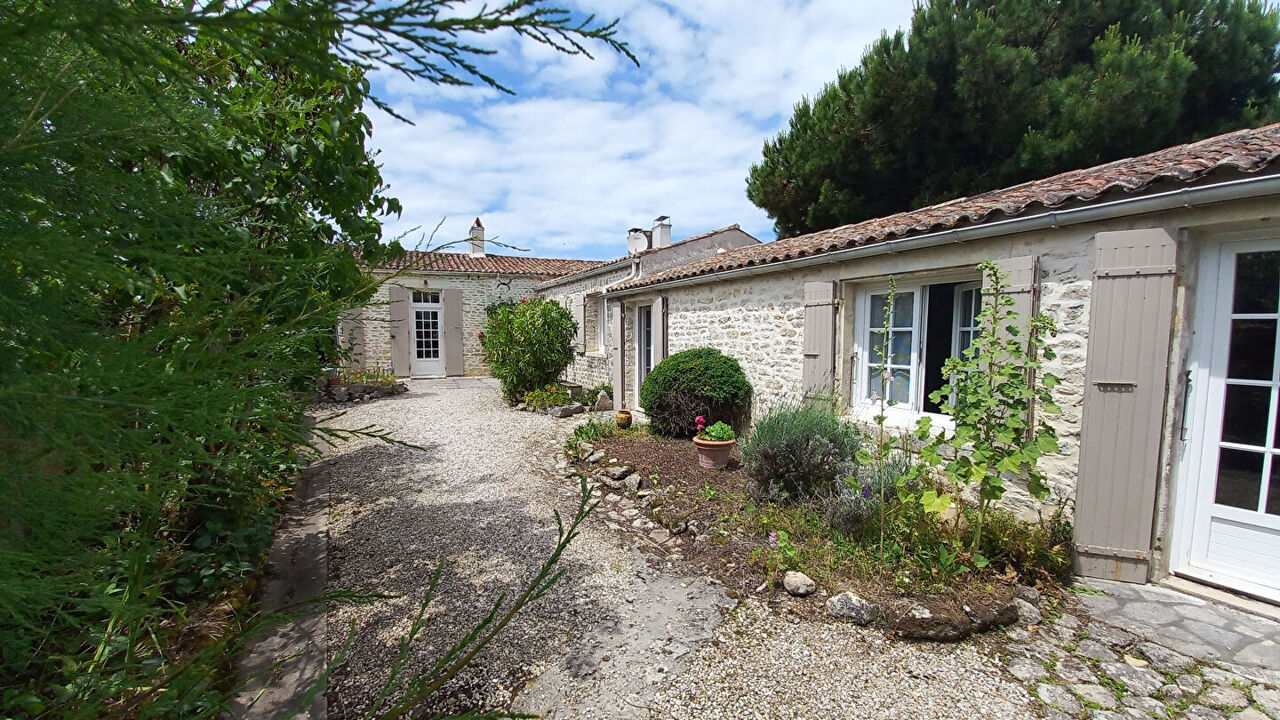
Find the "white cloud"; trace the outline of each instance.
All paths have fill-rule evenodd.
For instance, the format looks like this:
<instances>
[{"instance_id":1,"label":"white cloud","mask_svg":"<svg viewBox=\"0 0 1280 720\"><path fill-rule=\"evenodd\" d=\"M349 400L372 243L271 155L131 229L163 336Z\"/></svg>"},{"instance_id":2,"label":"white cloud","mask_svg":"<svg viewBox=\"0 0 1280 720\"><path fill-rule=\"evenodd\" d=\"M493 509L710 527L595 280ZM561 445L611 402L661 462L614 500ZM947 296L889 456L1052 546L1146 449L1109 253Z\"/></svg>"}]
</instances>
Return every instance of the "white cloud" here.
<instances>
[{"instance_id":1,"label":"white cloud","mask_svg":"<svg viewBox=\"0 0 1280 720\"><path fill-rule=\"evenodd\" d=\"M677 5L655 1L579 0L580 10L620 20L620 33L641 61L639 70L621 56L599 51L595 60L562 55L524 38L489 44L500 52L479 62L520 94L513 98L486 88L441 88L382 75L378 78L381 96L415 124L410 126L374 111L374 145L380 149L384 177L406 208L402 220L387 224L388 237L418 225L427 233L447 215L437 240L463 238L474 216L481 215L491 237L549 256L614 257L623 253L626 228L649 225L657 214L672 215L676 239L735 222L762 239L772 239L771 222L745 196L745 178L765 139L783 127L794 103L833 79L838 68L855 65L867 45L885 29L897 28L910 18L911 0L889 0L878 4L827 0L707 1Z\"/></svg>"}]
</instances>

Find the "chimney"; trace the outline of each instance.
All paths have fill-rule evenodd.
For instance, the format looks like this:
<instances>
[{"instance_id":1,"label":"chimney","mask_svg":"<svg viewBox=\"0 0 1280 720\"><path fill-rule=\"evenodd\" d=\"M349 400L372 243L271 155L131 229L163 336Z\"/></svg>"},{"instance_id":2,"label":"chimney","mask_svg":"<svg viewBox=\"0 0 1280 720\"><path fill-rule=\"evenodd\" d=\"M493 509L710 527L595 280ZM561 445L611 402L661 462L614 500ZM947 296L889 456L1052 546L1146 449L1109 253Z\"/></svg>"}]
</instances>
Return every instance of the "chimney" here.
<instances>
[{"instance_id":1,"label":"chimney","mask_svg":"<svg viewBox=\"0 0 1280 720\"><path fill-rule=\"evenodd\" d=\"M485 233L484 228L478 216L469 232L470 249L469 255L474 258L482 258L486 256L485 249Z\"/></svg>"},{"instance_id":2,"label":"chimney","mask_svg":"<svg viewBox=\"0 0 1280 720\"><path fill-rule=\"evenodd\" d=\"M671 243L671 225L669 216L664 215L655 219L655 224L652 231L652 248L658 248L668 247Z\"/></svg>"}]
</instances>

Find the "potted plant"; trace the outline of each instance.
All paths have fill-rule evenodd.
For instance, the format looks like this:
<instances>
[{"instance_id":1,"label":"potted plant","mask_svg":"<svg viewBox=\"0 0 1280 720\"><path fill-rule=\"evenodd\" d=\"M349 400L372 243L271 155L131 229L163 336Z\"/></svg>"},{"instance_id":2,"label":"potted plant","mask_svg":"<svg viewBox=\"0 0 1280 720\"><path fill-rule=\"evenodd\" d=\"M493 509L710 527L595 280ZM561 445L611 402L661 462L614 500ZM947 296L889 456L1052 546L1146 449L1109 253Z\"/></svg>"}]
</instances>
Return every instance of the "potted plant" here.
<instances>
[{"instance_id":1,"label":"potted plant","mask_svg":"<svg viewBox=\"0 0 1280 720\"><path fill-rule=\"evenodd\" d=\"M727 465L733 447L736 443L736 435L733 428L720 420L708 427L703 416L698 416L695 420L697 431L693 441L698 450L700 467L715 469L722 469Z\"/></svg>"}]
</instances>

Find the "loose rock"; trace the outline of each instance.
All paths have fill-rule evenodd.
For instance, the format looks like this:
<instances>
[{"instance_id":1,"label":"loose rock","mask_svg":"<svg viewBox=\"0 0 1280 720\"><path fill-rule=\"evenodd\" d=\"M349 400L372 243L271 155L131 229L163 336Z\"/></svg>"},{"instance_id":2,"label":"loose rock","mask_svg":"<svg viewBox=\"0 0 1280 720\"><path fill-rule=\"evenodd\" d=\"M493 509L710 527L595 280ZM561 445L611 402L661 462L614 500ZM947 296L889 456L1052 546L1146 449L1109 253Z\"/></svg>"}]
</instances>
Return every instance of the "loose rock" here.
<instances>
[{"instance_id":1,"label":"loose rock","mask_svg":"<svg viewBox=\"0 0 1280 720\"><path fill-rule=\"evenodd\" d=\"M900 637L940 641L957 641L969 636L972 630L971 622L961 606L954 599L936 596L914 599L907 598L894 601L885 607L885 618Z\"/></svg>"},{"instance_id":2,"label":"loose rock","mask_svg":"<svg viewBox=\"0 0 1280 720\"><path fill-rule=\"evenodd\" d=\"M1025 600L1016 597L1013 601L1016 608L1018 619L1023 623L1027 625L1038 625L1042 620L1042 616L1038 608Z\"/></svg>"},{"instance_id":3,"label":"loose rock","mask_svg":"<svg viewBox=\"0 0 1280 720\"><path fill-rule=\"evenodd\" d=\"M877 607L859 596L851 592L843 592L828 599L826 605L827 613L834 618L848 620L857 625L865 626L874 620L878 612Z\"/></svg>"},{"instance_id":4,"label":"loose rock","mask_svg":"<svg viewBox=\"0 0 1280 720\"><path fill-rule=\"evenodd\" d=\"M790 594L797 597L804 597L813 594L816 590L816 582L803 573L794 571L789 571L784 574L783 585L785 590Z\"/></svg>"},{"instance_id":5,"label":"loose rock","mask_svg":"<svg viewBox=\"0 0 1280 720\"><path fill-rule=\"evenodd\" d=\"M623 485L629 492L634 493L639 490L642 480L641 476L636 473L628 474L623 481Z\"/></svg>"}]
</instances>

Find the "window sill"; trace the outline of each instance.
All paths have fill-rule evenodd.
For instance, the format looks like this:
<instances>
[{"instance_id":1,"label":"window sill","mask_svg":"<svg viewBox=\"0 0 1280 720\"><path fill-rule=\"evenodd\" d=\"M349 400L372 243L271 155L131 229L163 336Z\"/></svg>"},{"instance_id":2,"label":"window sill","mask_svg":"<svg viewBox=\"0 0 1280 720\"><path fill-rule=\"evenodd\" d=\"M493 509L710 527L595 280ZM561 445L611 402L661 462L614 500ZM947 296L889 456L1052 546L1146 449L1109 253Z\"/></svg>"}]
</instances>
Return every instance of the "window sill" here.
<instances>
[{"instance_id":1,"label":"window sill","mask_svg":"<svg viewBox=\"0 0 1280 720\"><path fill-rule=\"evenodd\" d=\"M931 421L931 428L935 433L944 430L954 430L954 421L951 416L915 410L899 406L886 406L884 409L885 421L884 425L887 430L898 432L913 432L919 419L928 417ZM851 406L847 415L856 422L868 425L874 425L876 416L881 412L880 404L858 403Z\"/></svg>"},{"instance_id":2,"label":"window sill","mask_svg":"<svg viewBox=\"0 0 1280 720\"><path fill-rule=\"evenodd\" d=\"M593 358L603 358L607 357L607 353L605 351L597 350L588 350L577 353L581 356Z\"/></svg>"}]
</instances>

